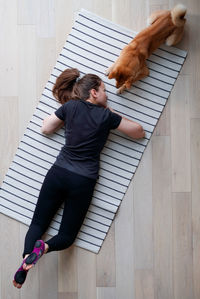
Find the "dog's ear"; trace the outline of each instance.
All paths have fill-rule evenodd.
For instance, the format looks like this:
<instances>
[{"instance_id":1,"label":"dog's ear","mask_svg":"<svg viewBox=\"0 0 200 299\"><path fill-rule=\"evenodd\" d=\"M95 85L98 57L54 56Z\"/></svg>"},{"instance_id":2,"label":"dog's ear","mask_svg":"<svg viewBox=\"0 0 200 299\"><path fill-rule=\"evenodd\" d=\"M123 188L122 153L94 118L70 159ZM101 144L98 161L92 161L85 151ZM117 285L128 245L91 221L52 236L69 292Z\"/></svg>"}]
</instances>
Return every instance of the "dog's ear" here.
<instances>
[{"instance_id":1,"label":"dog's ear","mask_svg":"<svg viewBox=\"0 0 200 299\"><path fill-rule=\"evenodd\" d=\"M112 71L111 71L108 77L110 79L116 78L115 79L122 77L121 76L121 70L117 68L116 68Z\"/></svg>"}]
</instances>

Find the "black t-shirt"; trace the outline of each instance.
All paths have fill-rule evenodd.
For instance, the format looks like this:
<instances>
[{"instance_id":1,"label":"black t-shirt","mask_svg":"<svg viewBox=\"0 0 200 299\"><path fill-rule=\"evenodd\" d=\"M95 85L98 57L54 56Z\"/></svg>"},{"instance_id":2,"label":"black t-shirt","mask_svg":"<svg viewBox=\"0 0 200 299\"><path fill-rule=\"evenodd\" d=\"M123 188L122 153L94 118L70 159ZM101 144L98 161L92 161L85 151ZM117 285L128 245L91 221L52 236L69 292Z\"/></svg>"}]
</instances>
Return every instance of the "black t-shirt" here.
<instances>
[{"instance_id":1,"label":"black t-shirt","mask_svg":"<svg viewBox=\"0 0 200 299\"><path fill-rule=\"evenodd\" d=\"M55 162L55 164L78 174L94 179L98 179L99 163L100 155L111 129L116 129L119 125L122 118L121 116L115 113L111 112L109 108L104 108L100 106L84 100L70 100L55 111L55 115L60 119L64 121L65 129L65 144L62 148Z\"/></svg>"}]
</instances>

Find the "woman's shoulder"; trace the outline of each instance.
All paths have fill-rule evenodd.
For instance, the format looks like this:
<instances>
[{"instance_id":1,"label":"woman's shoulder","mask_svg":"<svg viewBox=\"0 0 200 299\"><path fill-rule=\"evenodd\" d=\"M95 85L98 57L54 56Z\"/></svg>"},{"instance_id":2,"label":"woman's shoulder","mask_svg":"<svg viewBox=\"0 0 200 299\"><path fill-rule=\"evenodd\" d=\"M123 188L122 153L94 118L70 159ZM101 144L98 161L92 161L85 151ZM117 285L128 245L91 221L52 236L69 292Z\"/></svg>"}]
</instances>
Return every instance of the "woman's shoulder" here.
<instances>
[{"instance_id":1,"label":"woman's shoulder","mask_svg":"<svg viewBox=\"0 0 200 299\"><path fill-rule=\"evenodd\" d=\"M75 99L71 99L69 100L64 104L69 105L71 105L77 102L78 101L80 100Z\"/></svg>"},{"instance_id":2,"label":"woman's shoulder","mask_svg":"<svg viewBox=\"0 0 200 299\"><path fill-rule=\"evenodd\" d=\"M64 108L70 107L74 106L77 102L78 101L80 101L75 99L71 99L69 100L65 103L63 105Z\"/></svg>"}]
</instances>

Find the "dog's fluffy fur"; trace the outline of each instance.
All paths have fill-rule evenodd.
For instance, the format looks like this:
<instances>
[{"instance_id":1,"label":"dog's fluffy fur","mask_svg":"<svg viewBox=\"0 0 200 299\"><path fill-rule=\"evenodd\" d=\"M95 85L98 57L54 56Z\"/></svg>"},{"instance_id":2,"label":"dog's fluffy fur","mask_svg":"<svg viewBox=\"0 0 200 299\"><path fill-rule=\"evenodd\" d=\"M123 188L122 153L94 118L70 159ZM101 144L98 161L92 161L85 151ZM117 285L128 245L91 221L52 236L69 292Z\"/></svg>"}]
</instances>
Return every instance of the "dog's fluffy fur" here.
<instances>
[{"instance_id":1,"label":"dog's fluffy fur","mask_svg":"<svg viewBox=\"0 0 200 299\"><path fill-rule=\"evenodd\" d=\"M171 10L163 10L154 12L148 19L149 26L140 32L128 45L124 47L115 63L106 71L106 75L107 75L109 79L116 78L116 86L118 89L117 93L122 93L126 89L130 89L132 84L136 81L141 79L149 74L149 70L146 64L146 60L152 53L155 50L164 42L169 46L177 44L181 39L183 34L184 26L186 20L184 17L186 13L186 8L183 4L178 4Z\"/></svg>"}]
</instances>

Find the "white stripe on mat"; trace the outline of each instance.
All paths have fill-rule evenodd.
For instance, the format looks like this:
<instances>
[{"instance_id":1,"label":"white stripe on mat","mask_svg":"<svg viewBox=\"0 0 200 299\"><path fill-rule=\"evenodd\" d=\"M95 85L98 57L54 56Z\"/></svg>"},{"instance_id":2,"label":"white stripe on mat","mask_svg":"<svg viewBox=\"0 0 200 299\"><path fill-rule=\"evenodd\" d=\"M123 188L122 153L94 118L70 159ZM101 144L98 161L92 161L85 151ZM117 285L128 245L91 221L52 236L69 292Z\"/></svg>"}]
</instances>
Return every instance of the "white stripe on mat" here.
<instances>
[{"instance_id":1,"label":"white stripe on mat","mask_svg":"<svg viewBox=\"0 0 200 299\"><path fill-rule=\"evenodd\" d=\"M135 173L145 149L161 114L186 57L186 52L173 47L162 46L148 59L147 63L151 74L146 78L135 83L131 90L125 92L120 96L116 95L115 81L107 79L104 74L106 69L115 61L122 48L133 39L136 33L97 16L85 10L81 10L76 19L73 27L58 59L55 67L45 88L39 103L20 143L13 161L4 179L0 193L0 211L5 214L19 221L29 225L31 220L41 185L48 170L54 161L64 143L64 132L63 128L52 136L45 136L39 133L43 118L56 110L60 106L52 95L51 91L54 83L59 74L67 68L77 67L82 75L89 73L94 73L100 76L105 82L108 96L108 100L112 108L127 117L140 123L146 131L146 137L141 140L132 140L117 131L112 131L101 154L99 178L94 191L92 202L80 231L75 241L75 245L97 253L101 246L119 206L125 194L130 181ZM57 233L62 216L63 208L61 207L51 224L48 233L53 235Z\"/></svg>"}]
</instances>

